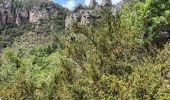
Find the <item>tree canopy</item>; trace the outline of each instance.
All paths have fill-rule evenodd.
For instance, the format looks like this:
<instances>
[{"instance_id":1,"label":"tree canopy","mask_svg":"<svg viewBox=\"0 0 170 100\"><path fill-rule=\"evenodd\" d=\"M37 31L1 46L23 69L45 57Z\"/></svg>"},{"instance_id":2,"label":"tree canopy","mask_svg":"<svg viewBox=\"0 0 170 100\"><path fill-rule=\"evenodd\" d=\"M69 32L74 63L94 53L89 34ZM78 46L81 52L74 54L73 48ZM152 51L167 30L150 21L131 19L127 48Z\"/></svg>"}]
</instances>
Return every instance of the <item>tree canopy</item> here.
<instances>
[{"instance_id":1,"label":"tree canopy","mask_svg":"<svg viewBox=\"0 0 170 100\"><path fill-rule=\"evenodd\" d=\"M24 28L15 28L17 34L20 29L22 34L16 37L11 44L2 50L0 62L0 95L6 99L21 100L68 100L66 99L73 100L106 100L139 100L170 100L170 94L170 36L170 7L169 9L170 1L168 0L143 0L140 2L133 0L128 3L114 16L113 16L110 8L103 8L99 13L102 18L96 19L96 25L81 25L75 22L72 26L70 30L64 30L62 26L58 29L52 28L46 29L46 24L48 28L48 22L52 23L56 20L54 19L50 21L45 21L39 29L40 31L44 30L49 30L47 31L39 32L38 30L32 31L35 27L25 26L28 31L23 31ZM59 17L56 23L63 17ZM9 30L3 30L5 34Z\"/></svg>"}]
</instances>

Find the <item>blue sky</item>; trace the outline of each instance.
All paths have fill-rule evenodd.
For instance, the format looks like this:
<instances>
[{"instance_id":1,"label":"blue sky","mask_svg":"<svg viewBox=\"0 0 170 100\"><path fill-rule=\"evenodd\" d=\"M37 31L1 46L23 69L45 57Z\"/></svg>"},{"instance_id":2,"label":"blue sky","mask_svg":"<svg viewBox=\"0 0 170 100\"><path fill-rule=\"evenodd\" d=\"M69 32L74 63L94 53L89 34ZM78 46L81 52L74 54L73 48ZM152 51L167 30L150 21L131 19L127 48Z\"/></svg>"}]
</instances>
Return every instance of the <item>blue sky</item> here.
<instances>
[{"instance_id":1,"label":"blue sky","mask_svg":"<svg viewBox=\"0 0 170 100\"><path fill-rule=\"evenodd\" d=\"M73 9L76 4L79 3L87 5L89 4L90 0L52 0L57 3L58 3L64 7L68 8L69 9ZM112 0L112 3L115 4L119 2L121 0ZM95 0L100 4L102 0Z\"/></svg>"}]
</instances>

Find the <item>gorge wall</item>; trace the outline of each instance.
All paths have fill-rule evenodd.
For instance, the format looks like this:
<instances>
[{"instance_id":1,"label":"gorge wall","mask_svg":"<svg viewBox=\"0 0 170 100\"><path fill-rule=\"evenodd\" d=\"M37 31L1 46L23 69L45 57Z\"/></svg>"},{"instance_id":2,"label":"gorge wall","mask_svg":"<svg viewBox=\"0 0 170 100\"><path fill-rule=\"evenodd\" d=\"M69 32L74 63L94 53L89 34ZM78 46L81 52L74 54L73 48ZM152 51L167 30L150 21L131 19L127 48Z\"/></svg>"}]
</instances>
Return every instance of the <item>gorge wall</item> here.
<instances>
[{"instance_id":1,"label":"gorge wall","mask_svg":"<svg viewBox=\"0 0 170 100\"><path fill-rule=\"evenodd\" d=\"M75 11L74 13L72 12L68 13L65 21L65 27L66 29L70 29L70 28L74 22L77 22L83 25L91 25L95 24L96 19L100 18L100 16L97 12L104 8L104 7L108 7L111 8L112 15L115 16L116 14L122 7L124 5L128 2L130 1L128 0L121 0L118 4L114 5L113 5L111 0L102 0L102 2L100 6L96 1L97 0L91 0L88 6L84 6L80 4L79 4L75 7Z\"/></svg>"},{"instance_id":2,"label":"gorge wall","mask_svg":"<svg viewBox=\"0 0 170 100\"><path fill-rule=\"evenodd\" d=\"M3 26L1 25L12 24L17 24L15 25L19 26L24 23L28 22L35 23L33 22L37 22L41 19L46 19L50 17L48 16L57 16L59 8L57 8L57 6L50 1L43 2L39 5L33 5L32 7L28 8L23 6L23 7L20 7L19 4L16 3L16 0L3 0L0 4L0 25ZM22 6L22 0L19 1L19 2L21 6ZM49 3L46 3L47 2Z\"/></svg>"},{"instance_id":3,"label":"gorge wall","mask_svg":"<svg viewBox=\"0 0 170 100\"><path fill-rule=\"evenodd\" d=\"M38 22L42 19L47 19L51 16L58 16L58 12L59 12L62 10L54 4L51 0L35 0L42 3L38 5L34 4L30 7L25 7L25 6L23 2L28 0L2 0L4 1L0 2L0 26L2 26L10 24L14 24L18 26L28 22L34 23ZM116 5L112 5L112 1L110 0L102 0L102 2L100 6L96 1L97 0L91 0L89 5L88 6L84 6L80 4L79 4L75 7L75 11L74 13L70 11L67 15L65 21L65 27L66 29L70 27L74 21L78 22L84 25L94 24L96 19L100 17L99 16L97 13L97 11L98 11L104 7L111 7L112 9L112 10L114 16L115 14L125 3L129 1L130 0L121 0L121 2ZM63 17L65 17L64 15Z\"/></svg>"}]
</instances>

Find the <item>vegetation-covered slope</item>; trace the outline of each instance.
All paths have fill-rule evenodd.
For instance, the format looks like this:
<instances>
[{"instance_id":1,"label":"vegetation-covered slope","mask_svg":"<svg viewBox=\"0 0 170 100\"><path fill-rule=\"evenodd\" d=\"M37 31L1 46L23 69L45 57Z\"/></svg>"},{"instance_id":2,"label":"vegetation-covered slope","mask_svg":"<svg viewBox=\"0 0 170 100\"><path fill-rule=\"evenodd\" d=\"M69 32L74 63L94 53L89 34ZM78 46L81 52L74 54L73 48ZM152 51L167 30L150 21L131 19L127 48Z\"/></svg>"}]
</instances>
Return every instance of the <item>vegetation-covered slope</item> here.
<instances>
[{"instance_id":1,"label":"vegetation-covered slope","mask_svg":"<svg viewBox=\"0 0 170 100\"><path fill-rule=\"evenodd\" d=\"M3 50L0 62L0 96L4 97L4 99L25 100L69 100L87 100L91 99L98 100L102 99L115 100L142 100L146 99L153 100L170 100L170 40L169 42L170 35L169 31L170 19L170 9L169 7L170 1L166 0L148 0L141 2L131 2L125 6L117 15L113 17L110 8L104 8L101 12L101 18L96 21L96 26L83 26L76 23L72 25L71 30L63 30L59 32L54 31L56 27L44 32L44 39L37 40L37 38L41 38L39 35L28 31L21 36L15 39L11 46L4 49ZM47 42L50 38L50 34L53 34L52 42ZM45 27L41 27L40 31L49 29ZM45 44L39 43L39 42L47 40ZM32 46L34 41L36 41L36 45ZM23 27L17 28L15 30L22 28ZM28 35L28 39L26 39Z\"/></svg>"},{"instance_id":2,"label":"vegetation-covered slope","mask_svg":"<svg viewBox=\"0 0 170 100\"><path fill-rule=\"evenodd\" d=\"M42 2L37 0L36 2L35 2L31 0L27 0L33 2L35 3L31 5L31 3L29 2L30 5L27 4L28 2L24 0L23 2L20 2L16 0L13 0L16 2L12 2L15 7L14 12L16 8L17 9L21 10L24 9L28 10L29 13L29 9L33 9L34 6L39 7L41 7L41 9L53 9L49 11L55 10L54 14L55 13L57 12L57 17L55 14L55 16L51 14L50 15L47 19L39 19L41 20L33 23L29 22L28 22L21 24L23 25L17 26L15 23L11 24L8 23L3 25L1 23L0 25L0 51L1 53L1 49L6 48L4 47L12 46L12 43L16 41L19 37L25 34L32 33L39 36L40 37L45 37L48 35L56 35L53 33L61 31L64 29L64 22L66 14L66 9L57 4L51 3L53 2L49 2L45 4L44 5L44 1ZM26 37L23 36L24 40L26 40L26 41L31 39L32 38L28 36ZM0 22L2 21L2 19L0 16ZM36 40L34 43L36 44ZM40 43L43 44L43 42ZM36 12L38 12L37 10ZM27 20L29 20L28 18ZM15 39L16 37L17 39ZM23 6L20 6L21 5ZM26 5L28 6L25 6ZM21 8L18 8L19 7Z\"/></svg>"}]
</instances>

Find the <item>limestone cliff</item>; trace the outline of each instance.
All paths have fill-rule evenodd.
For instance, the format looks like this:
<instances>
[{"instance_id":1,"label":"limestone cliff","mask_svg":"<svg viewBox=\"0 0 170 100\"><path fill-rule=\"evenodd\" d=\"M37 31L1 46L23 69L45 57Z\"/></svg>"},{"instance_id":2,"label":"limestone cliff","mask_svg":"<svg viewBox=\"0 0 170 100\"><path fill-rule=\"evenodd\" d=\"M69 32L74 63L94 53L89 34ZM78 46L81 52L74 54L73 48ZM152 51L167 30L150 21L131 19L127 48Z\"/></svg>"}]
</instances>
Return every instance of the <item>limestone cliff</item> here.
<instances>
[{"instance_id":1,"label":"limestone cliff","mask_svg":"<svg viewBox=\"0 0 170 100\"><path fill-rule=\"evenodd\" d=\"M2 0L4 1L0 2L0 26L6 25L9 24L13 24L19 26L23 24L28 22L33 23L39 22L41 20L47 19L51 17L52 16L57 16L63 11L50 0ZM96 17L97 19L100 15L97 14L97 10L98 11L104 7L111 7L112 9L113 15L115 15L118 10L129 0L121 0L121 2L116 5L112 5L112 1L110 0L102 0L101 5L100 5L95 1L97 0L91 0L89 5L88 6L84 6L80 4L79 4L75 7L75 11L74 13L72 12L68 13L66 18L65 21L65 27L66 29L70 27L73 23L74 22L78 22L83 25L92 25L95 23ZM64 15L63 17L65 17Z\"/></svg>"},{"instance_id":2,"label":"limestone cliff","mask_svg":"<svg viewBox=\"0 0 170 100\"><path fill-rule=\"evenodd\" d=\"M121 9L123 5L129 1L130 0L121 0L118 4L114 5L113 5L111 0L102 0L102 1L101 5L97 4L96 0L91 0L88 6L89 7L83 7L83 6L79 4L79 6L76 6L75 11L77 12L72 13L74 12L70 12L67 16L65 22L65 27L66 29L70 29L70 26L75 22L77 22L81 24L82 25L94 25L97 18L101 17L100 16L97 12L101 10L102 8L107 7L112 8L112 12L114 17L116 13Z\"/></svg>"},{"instance_id":3,"label":"limestone cliff","mask_svg":"<svg viewBox=\"0 0 170 100\"><path fill-rule=\"evenodd\" d=\"M11 24L15 24L19 26L20 25L24 23L29 22L33 23L37 22L42 19L48 19L50 15L51 16L56 16L58 15L58 11L62 10L58 7L52 2L48 0L45 2L40 2L41 0L39 2L39 4L35 4L30 7L26 7L23 1L21 0L4 0L4 1L0 3L0 25L3 26L1 25ZM48 1L48 3L46 3L47 1ZM42 0L44 1L45 1L45 0Z\"/></svg>"}]
</instances>

